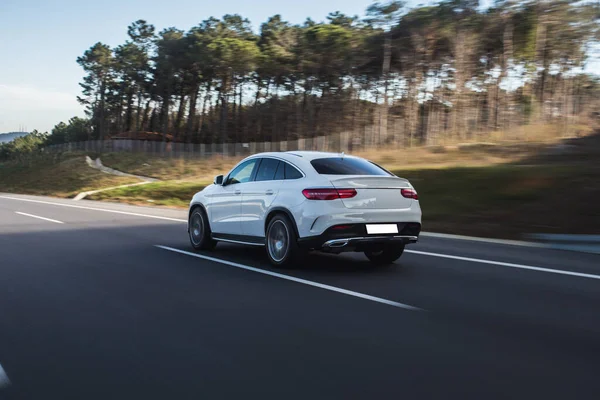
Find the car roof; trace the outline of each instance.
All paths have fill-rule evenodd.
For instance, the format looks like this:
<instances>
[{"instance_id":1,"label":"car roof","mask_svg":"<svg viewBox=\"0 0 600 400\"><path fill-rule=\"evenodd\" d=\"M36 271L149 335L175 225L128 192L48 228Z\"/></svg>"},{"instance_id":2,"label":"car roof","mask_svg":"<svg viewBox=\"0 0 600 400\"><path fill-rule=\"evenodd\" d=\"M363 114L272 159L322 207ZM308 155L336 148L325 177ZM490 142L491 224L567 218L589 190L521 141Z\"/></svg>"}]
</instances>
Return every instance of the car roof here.
<instances>
[{"instance_id":1,"label":"car roof","mask_svg":"<svg viewBox=\"0 0 600 400\"><path fill-rule=\"evenodd\" d=\"M259 153L252 156L253 157L276 157L281 158L285 160L289 160L290 162L299 161L299 159L310 162L310 161L321 158L340 157L357 158L357 157L349 155L342 153L326 152L314 151L289 151L285 152L269 152Z\"/></svg>"}]
</instances>

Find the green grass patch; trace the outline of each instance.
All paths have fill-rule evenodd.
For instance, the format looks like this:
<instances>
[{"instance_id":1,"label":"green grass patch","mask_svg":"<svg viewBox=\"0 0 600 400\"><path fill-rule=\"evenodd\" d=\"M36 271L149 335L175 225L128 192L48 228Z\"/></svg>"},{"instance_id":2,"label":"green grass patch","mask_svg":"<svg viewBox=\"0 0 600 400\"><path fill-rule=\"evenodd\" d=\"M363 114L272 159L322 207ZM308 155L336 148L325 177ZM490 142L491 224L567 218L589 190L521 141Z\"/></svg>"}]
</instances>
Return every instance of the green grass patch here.
<instances>
[{"instance_id":1,"label":"green grass patch","mask_svg":"<svg viewBox=\"0 0 600 400\"><path fill-rule=\"evenodd\" d=\"M572 168L560 167L504 165L493 165L495 166L481 167L393 171L396 175L409 179L419 194L419 200L428 220L449 220L463 214L486 212L490 210L509 210L515 207L520 207L525 203L537 201L543 199L549 189L558 185L561 180L566 179L574 173Z\"/></svg>"},{"instance_id":2,"label":"green grass patch","mask_svg":"<svg viewBox=\"0 0 600 400\"><path fill-rule=\"evenodd\" d=\"M98 193L89 197L88 199L123 202L134 204L152 204L165 206L184 207L188 206L194 194L203 189L207 185L203 183L184 181L165 181L117 189Z\"/></svg>"}]
</instances>

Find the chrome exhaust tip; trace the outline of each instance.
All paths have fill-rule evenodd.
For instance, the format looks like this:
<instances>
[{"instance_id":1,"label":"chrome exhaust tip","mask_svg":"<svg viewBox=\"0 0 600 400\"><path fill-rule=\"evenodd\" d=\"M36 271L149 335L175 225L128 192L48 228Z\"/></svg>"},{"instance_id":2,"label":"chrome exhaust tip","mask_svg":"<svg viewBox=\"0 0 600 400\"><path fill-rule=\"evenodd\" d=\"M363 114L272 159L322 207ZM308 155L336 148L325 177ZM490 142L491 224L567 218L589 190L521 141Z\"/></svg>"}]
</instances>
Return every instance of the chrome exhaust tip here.
<instances>
[{"instance_id":1,"label":"chrome exhaust tip","mask_svg":"<svg viewBox=\"0 0 600 400\"><path fill-rule=\"evenodd\" d=\"M331 240L323 244L323 249L327 251L327 250L331 250L332 251L336 249L340 249L348 245L350 241L349 239L334 239L336 240Z\"/></svg>"}]
</instances>

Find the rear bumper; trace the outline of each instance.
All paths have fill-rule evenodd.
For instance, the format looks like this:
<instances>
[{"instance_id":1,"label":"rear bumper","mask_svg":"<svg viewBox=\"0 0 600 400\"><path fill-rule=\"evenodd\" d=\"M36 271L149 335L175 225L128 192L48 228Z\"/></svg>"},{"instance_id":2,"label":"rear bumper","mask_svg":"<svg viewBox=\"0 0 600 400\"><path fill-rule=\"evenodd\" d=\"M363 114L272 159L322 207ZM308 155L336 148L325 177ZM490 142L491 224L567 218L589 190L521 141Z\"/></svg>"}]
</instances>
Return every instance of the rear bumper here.
<instances>
[{"instance_id":1,"label":"rear bumper","mask_svg":"<svg viewBox=\"0 0 600 400\"><path fill-rule=\"evenodd\" d=\"M390 223L396 221L400 223L421 223L421 209L418 201L412 201L409 208L381 209L367 209L355 208L353 209L345 207L340 199L329 201L312 201L306 200L300 205L289 209L295 220L300 238L308 238L325 234L331 227L342 224L381 224Z\"/></svg>"},{"instance_id":2,"label":"rear bumper","mask_svg":"<svg viewBox=\"0 0 600 400\"><path fill-rule=\"evenodd\" d=\"M386 235L368 235L366 231L365 224L353 224L349 229L338 230L335 226L330 228L321 235L304 238L299 239L298 243L300 247L307 249L335 253L355 251L363 251L389 245L404 245L417 242L421 228L421 224L417 223L397 223L399 233Z\"/></svg>"}]
</instances>

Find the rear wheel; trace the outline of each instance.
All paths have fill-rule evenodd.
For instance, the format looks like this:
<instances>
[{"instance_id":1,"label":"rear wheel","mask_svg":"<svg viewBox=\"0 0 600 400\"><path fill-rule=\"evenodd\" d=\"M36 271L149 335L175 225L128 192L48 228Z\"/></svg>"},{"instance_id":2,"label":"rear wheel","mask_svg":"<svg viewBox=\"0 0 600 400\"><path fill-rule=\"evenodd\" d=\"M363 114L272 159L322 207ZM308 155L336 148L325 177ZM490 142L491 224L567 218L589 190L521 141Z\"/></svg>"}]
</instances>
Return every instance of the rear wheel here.
<instances>
[{"instance_id":1,"label":"rear wheel","mask_svg":"<svg viewBox=\"0 0 600 400\"><path fill-rule=\"evenodd\" d=\"M364 252L367 258L374 264L379 266L383 266L392 264L398 259L402 256L404 249L404 244L397 245L389 245L377 250L369 250Z\"/></svg>"},{"instance_id":2,"label":"rear wheel","mask_svg":"<svg viewBox=\"0 0 600 400\"><path fill-rule=\"evenodd\" d=\"M197 206L190 215L189 224L189 236L191 244L195 250L213 250L217 242L212 239L210 227L205 213L203 209Z\"/></svg>"},{"instance_id":3,"label":"rear wheel","mask_svg":"<svg viewBox=\"0 0 600 400\"><path fill-rule=\"evenodd\" d=\"M297 238L293 224L287 216L283 214L277 214L269 222L266 232L266 251L270 262L277 267L289 267L300 264L305 253L298 245Z\"/></svg>"}]
</instances>

